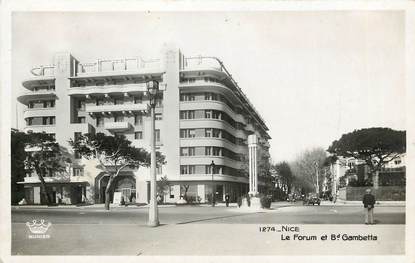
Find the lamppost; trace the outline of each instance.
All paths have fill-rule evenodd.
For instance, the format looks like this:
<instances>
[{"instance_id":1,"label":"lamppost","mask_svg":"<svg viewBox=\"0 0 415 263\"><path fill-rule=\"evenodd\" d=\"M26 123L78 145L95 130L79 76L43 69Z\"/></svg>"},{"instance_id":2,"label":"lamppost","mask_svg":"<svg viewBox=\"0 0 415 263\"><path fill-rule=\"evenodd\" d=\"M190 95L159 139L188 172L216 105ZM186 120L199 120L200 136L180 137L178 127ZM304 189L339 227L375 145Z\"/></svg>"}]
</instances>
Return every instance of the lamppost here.
<instances>
[{"instance_id":1,"label":"lamppost","mask_svg":"<svg viewBox=\"0 0 415 263\"><path fill-rule=\"evenodd\" d=\"M213 178L214 174L215 164L213 160L212 161L210 165L211 169L212 185L212 207L216 206L215 205L216 198L215 193L214 184L214 180Z\"/></svg>"},{"instance_id":2,"label":"lamppost","mask_svg":"<svg viewBox=\"0 0 415 263\"><path fill-rule=\"evenodd\" d=\"M156 80L151 80L146 83L146 85L150 101L151 123L150 141L151 153L151 157L150 180L150 200L149 215L148 226L155 227L159 225L158 212L156 189L156 163L155 140L155 108L158 90L159 90L159 84Z\"/></svg>"},{"instance_id":3,"label":"lamppost","mask_svg":"<svg viewBox=\"0 0 415 263\"><path fill-rule=\"evenodd\" d=\"M317 197L319 197L319 174L318 167L318 163L317 161L313 164L315 164L316 172L316 179L317 183L316 188Z\"/></svg>"}]
</instances>

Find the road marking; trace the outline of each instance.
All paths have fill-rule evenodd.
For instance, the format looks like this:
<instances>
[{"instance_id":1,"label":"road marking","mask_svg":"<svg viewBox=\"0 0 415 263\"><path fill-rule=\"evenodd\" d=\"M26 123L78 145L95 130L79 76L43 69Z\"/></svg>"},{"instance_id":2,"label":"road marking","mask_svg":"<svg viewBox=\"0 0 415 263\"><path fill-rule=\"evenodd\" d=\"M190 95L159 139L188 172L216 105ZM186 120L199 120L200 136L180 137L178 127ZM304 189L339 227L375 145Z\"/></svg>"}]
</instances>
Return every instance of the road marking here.
<instances>
[{"instance_id":1,"label":"road marking","mask_svg":"<svg viewBox=\"0 0 415 263\"><path fill-rule=\"evenodd\" d=\"M80 212L81 213L78 213L82 215L86 213L84 212Z\"/></svg>"},{"instance_id":2,"label":"road marking","mask_svg":"<svg viewBox=\"0 0 415 263\"><path fill-rule=\"evenodd\" d=\"M339 212L335 209L331 209L328 211L331 211L335 213L337 213Z\"/></svg>"}]
</instances>

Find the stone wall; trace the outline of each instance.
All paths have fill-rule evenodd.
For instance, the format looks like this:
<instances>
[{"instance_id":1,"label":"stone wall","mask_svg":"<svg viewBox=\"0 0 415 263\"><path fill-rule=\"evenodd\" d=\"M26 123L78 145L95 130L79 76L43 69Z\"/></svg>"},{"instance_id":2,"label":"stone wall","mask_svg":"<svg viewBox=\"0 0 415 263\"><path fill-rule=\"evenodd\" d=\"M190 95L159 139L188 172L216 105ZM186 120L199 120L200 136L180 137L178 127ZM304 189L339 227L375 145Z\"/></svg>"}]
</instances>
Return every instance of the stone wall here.
<instances>
[{"instance_id":1,"label":"stone wall","mask_svg":"<svg viewBox=\"0 0 415 263\"><path fill-rule=\"evenodd\" d=\"M375 196L377 201L405 201L405 186L379 186L376 190L372 188L372 192ZM347 186L349 187L339 188L339 199L343 200L352 201L361 201L365 192L368 187L353 187Z\"/></svg>"}]
</instances>

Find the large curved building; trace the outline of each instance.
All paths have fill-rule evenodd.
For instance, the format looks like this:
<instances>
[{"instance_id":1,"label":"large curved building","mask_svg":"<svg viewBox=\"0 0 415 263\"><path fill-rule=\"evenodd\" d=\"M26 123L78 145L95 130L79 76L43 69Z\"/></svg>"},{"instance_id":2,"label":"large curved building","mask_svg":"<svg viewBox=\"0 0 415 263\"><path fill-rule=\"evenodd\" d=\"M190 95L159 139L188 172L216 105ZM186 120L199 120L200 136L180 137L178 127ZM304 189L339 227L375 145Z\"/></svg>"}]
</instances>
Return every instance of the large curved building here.
<instances>
[{"instance_id":1,"label":"large curved building","mask_svg":"<svg viewBox=\"0 0 415 263\"><path fill-rule=\"evenodd\" d=\"M55 53L53 65L36 67L32 71L33 77L23 81L23 87L27 90L17 100L26 106L23 114L26 124L24 132L43 132L54 134L57 141L73 155L73 161L66 175L52 173L45 179L56 203L100 203L104 201L104 191L108 179L97 166L96 162L83 159L71 150L68 139L76 139L78 134L100 132L112 135L124 134L137 147L149 148L150 119L147 113L148 101L145 83L150 79L159 80L163 95L156 105L156 147L166 156L166 164L157 169L158 178L166 176L170 183L170 189L166 190L164 197L165 202L176 202L185 193L204 203L214 188L217 199L222 200L227 192L234 201L238 196L248 192L248 154L247 135L256 134L259 139L258 155L259 159L259 188L264 187L267 180L265 172L269 159L268 127L219 59L212 57L184 57L179 50L172 48L164 48L160 59L146 61L139 58L126 58L115 60L99 60L89 63L80 62L68 53ZM139 203L147 203L149 199L149 169L141 168L137 170L124 170L115 183L115 192L121 192L127 201L134 199ZM39 181L36 175L28 175L22 183L26 190L26 199L32 203L41 203ZM216 166L211 166L212 160Z\"/></svg>"}]
</instances>

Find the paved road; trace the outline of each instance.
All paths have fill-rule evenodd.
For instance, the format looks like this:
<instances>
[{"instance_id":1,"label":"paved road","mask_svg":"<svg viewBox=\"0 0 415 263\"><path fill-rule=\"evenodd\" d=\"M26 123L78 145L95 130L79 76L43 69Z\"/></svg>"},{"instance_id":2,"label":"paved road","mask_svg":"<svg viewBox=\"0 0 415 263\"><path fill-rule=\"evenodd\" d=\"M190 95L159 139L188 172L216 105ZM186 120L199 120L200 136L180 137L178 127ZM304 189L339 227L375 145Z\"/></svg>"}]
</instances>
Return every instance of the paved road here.
<instances>
[{"instance_id":1,"label":"paved road","mask_svg":"<svg viewBox=\"0 0 415 263\"><path fill-rule=\"evenodd\" d=\"M376 208L375 215L378 224L369 226L363 224L363 212L360 206L304 206L278 203L273 205L273 209L264 212L242 211L235 207L164 207L159 209L162 227L152 228L146 226L148 208L143 207L125 208L115 208L109 212L97 207L73 208L20 208L12 210L12 254L17 255L265 255L354 254L366 255L383 254L404 254L405 226L405 207L385 206ZM298 226L300 235L318 235L336 233L354 235L378 235L378 241L363 242L359 241L336 241L330 242L318 240L313 242L283 241L279 232L262 233L260 227L272 225L279 229L286 224ZM33 239L25 223L34 219L38 220L43 219L53 223L46 233L50 236L46 239ZM290 235L295 233L289 232L283 234Z\"/></svg>"},{"instance_id":2,"label":"paved road","mask_svg":"<svg viewBox=\"0 0 415 263\"><path fill-rule=\"evenodd\" d=\"M265 223L278 224L361 224L363 221L363 209L359 206L307 206L284 204L274 204L271 210L260 212L242 211L235 207L199 207L195 206L173 207L165 207L159 209L160 223L165 224L261 224ZM108 212L100 208L37 208L33 209L25 208L14 209L12 212L12 223L24 223L36 219L44 219L55 224L132 224L145 225L148 217L148 208L138 207L132 208L116 208ZM405 207L383 206L375 208L375 218L377 224L405 224Z\"/></svg>"}]
</instances>

